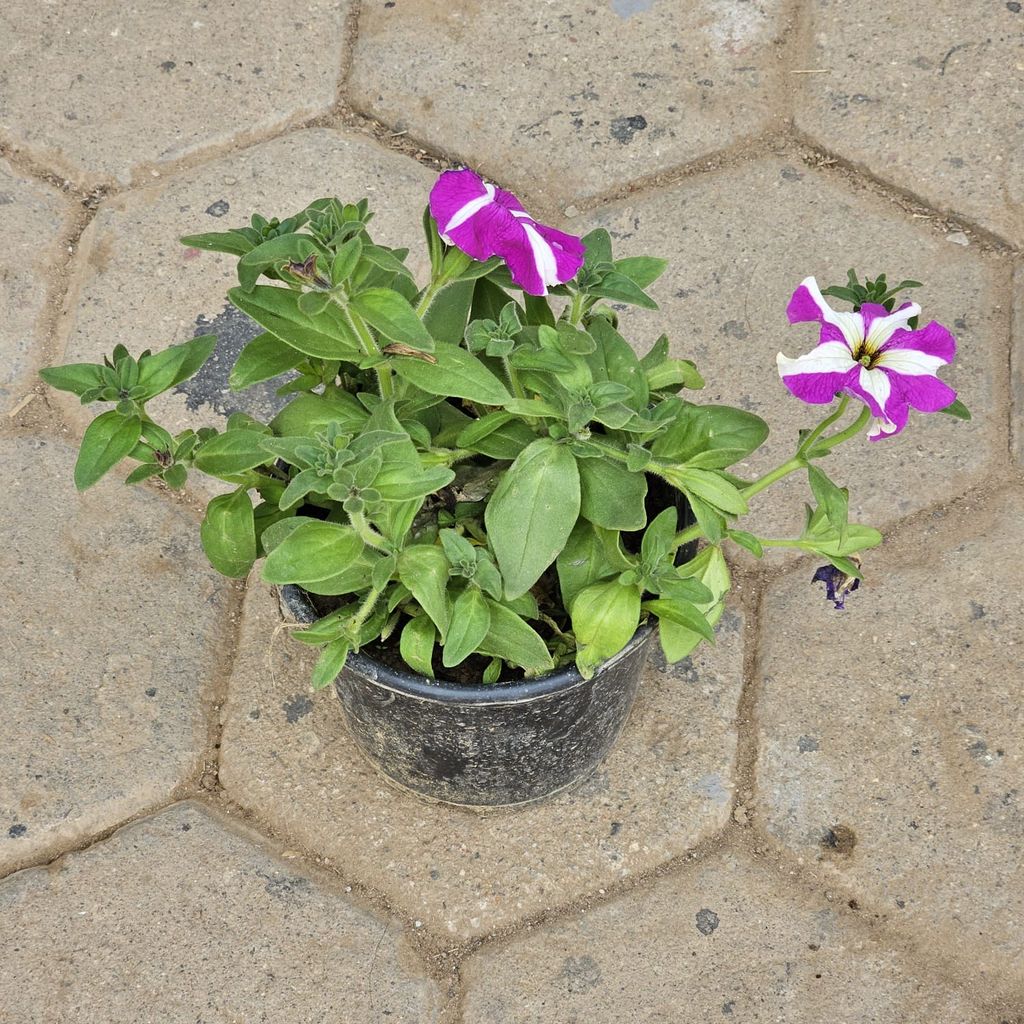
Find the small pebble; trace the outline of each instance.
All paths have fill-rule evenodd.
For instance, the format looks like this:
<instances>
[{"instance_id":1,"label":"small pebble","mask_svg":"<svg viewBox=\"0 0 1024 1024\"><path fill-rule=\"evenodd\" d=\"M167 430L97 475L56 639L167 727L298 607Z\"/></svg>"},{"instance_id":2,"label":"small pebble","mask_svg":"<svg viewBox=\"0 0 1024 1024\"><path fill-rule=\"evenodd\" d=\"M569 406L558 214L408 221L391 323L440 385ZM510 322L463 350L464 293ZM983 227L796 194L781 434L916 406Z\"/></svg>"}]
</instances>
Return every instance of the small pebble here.
<instances>
[{"instance_id":1,"label":"small pebble","mask_svg":"<svg viewBox=\"0 0 1024 1024\"><path fill-rule=\"evenodd\" d=\"M947 241L960 246L967 246L971 243L968 237L964 232L954 232L947 235Z\"/></svg>"}]
</instances>

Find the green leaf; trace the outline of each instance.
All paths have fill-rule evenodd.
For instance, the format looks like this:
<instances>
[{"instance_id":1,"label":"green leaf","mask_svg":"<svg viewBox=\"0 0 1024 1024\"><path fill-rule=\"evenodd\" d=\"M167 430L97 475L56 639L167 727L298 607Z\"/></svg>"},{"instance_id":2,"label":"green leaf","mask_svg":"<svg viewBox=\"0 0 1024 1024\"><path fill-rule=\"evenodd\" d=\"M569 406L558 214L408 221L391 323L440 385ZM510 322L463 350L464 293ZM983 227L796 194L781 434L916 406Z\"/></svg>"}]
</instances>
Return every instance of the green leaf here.
<instances>
[{"instance_id":1,"label":"green leaf","mask_svg":"<svg viewBox=\"0 0 1024 1024\"><path fill-rule=\"evenodd\" d=\"M475 289L475 280L460 280L441 288L432 301L423 316L423 324L435 340L457 345L464 335Z\"/></svg>"},{"instance_id":2,"label":"green leaf","mask_svg":"<svg viewBox=\"0 0 1024 1024\"><path fill-rule=\"evenodd\" d=\"M695 604L712 628L718 621L724 609L724 599L730 588L731 582L729 570L720 547L712 545L702 549L695 558L677 570L680 575L695 578L711 591L713 596L709 601ZM659 621L659 631L662 648L668 662L673 663L687 656L699 645L703 638L700 633L667 617Z\"/></svg>"},{"instance_id":3,"label":"green leaf","mask_svg":"<svg viewBox=\"0 0 1024 1024\"><path fill-rule=\"evenodd\" d=\"M164 469L159 463L143 463L130 472L124 481L126 485L133 485L141 482L155 475L163 473Z\"/></svg>"},{"instance_id":4,"label":"green leaf","mask_svg":"<svg viewBox=\"0 0 1024 1024\"><path fill-rule=\"evenodd\" d=\"M468 586L456 600L453 606L451 620L443 650L442 663L447 668L454 667L475 651L490 630L491 614L486 598L476 586Z\"/></svg>"},{"instance_id":5,"label":"green leaf","mask_svg":"<svg viewBox=\"0 0 1024 1024\"><path fill-rule=\"evenodd\" d=\"M399 555L398 568L399 578L437 627L443 640L446 636L450 619L450 612L447 590L449 566L443 550L436 545L414 544L404 549Z\"/></svg>"},{"instance_id":6,"label":"green leaf","mask_svg":"<svg viewBox=\"0 0 1024 1024\"><path fill-rule=\"evenodd\" d=\"M84 434L74 470L74 480L77 490L82 491L94 485L111 469L134 449L142 433L141 420L136 416L125 416L115 410L111 410L102 414L92 421Z\"/></svg>"},{"instance_id":7,"label":"green leaf","mask_svg":"<svg viewBox=\"0 0 1024 1024\"><path fill-rule=\"evenodd\" d=\"M478 646L478 651L486 656L500 658L509 663L522 667L530 677L554 670L554 662L543 639L530 625L514 612L495 601L485 598L490 614L490 625L487 633Z\"/></svg>"},{"instance_id":8,"label":"green leaf","mask_svg":"<svg viewBox=\"0 0 1024 1024\"><path fill-rule=\"evenodd\" d=\"M239 288L230 289L228 298L239 310L252 318L269 332L298 351L318 358L357 361L362 357L362 351L353 329L346 321L344 314L334 303L315 315L306 314L299 307L299 293L281 287L258 285L249 293Z\"/></svg>"},{"instance_id":9,"label":"green leaf","mask_svg":"<svg viewBox=\"0 0 1024 1024\"><path fill-rule=\"evenodd\" d=\"M245 228L219 232L204 233L184 236L178 240L185 246L206 251L224 252L236 256L241 256L255 247L260 236L250 228Z\"/></svg>"},{"instance_id":10,"label":"green leaf","mask_svg":"<svg viewBox=\"0 0 1024 1024\"><path fill-rule=\"evenodd\" d=\"M644 256L623 258L615 261L613 265L617 273L621 274L630 279L633 283L641 288L646 288L661 276L667 268L669 261L659 258Z\"/></svg>"},{"instance_id":11,"label":"green leaf","mask_svg":"<svg viewBox=\"0 0 1024 1024\"><path fill-rule=\"evenodd\" d=\"M585 261L588 267L597 265L599 263L610 263L612 259L612 244L609 232L602 228L597 228L583 236L581 240L585 248Z\"/></svg>"},{"instance_id":12,"label":"green leaf","mask_svg":"<svg viewBox=\"0 0 1024 1024\"><path fill-rule=\"evenodd\" d=\"M645 499L647 492L647 482L644 474L630 472L623 464L606 459L587 459L578 461L581 492L581 515L596 525L616 530L641 530L646 523Z\"/></svg>"},{"instance_id":13,"label":"green leaf","mask_svg":"<svg viewBox=\"0 0 1024 1024\"><path fill-rule=\"evenodd\" d=\"M586 358L592 370L595 381L609 380L626 386L633 395L632 408L639 413L646 410L649 400L649 390L645 373L634 351L625 340L604 318L598 317L590 325L590 332L598 344L596 352Z\"/></svg>"},{"instance_id":14,"label":"green leaf","mask_svg":"<svg viewBox=\"0 0 1024 1024\"><path fill-rule=\"evenodd\" d=\"M291 262L302 263L312 254L321 254L325 251L309 235L292 233L277 236L263 242L243 255L238 262L237 271L239 282L243 290L248 292L252 290L262 273L277 264Z\"/></svg>"},{"instance_id":15,"label":"green leaf","mask_svg":"<svg viewBox=\"0 0 1024 1024\"><path fill-rule=\"evenodd\" d=\"M194 454L194 464L197 469L216 477L232 477L269 461L268 454L261 443L265 435L257 431L243 428L232 430L216 435L206 442Z\"/></svg>"},{"instance_id":16,"label":"green leaf","mask_svg":"<svg viewBox=\"0 0 1024 1024\"><path fill-rule=\"evenodd\" d=\"M651 445L653 455L702 469L722 469L744 459L761 445L767 437L769 429L766 422L754 414L727 406L709 405L695 405L683 403L675 420Z\"/></svg>"},{"instance_id":17,"label":"green leaf","mask_svg":"<svg viewBox=\"0 0 1024 1024\"><path fill-rule=\"evenodd\" d=\"M343 433L357 433L367 421L368 414L354 396L346 392L336 391L328 395L312 394L300 394L287 405L271 420L269 425L276 435L283 437L303 436L310 437L325 430L330 423L337 423Z\"/></svg>"},{"instance_id":18,"label":"green leaf","mask_svg":"<svg viewBox=\"0 0 1024 1024\"><path fill-rule=\"evenodd\" d=\"M577 522L556 562L563 606L568 609L578 593L593 583L632 568L631 564L622 554L619 548L618 534L594 526L582 518Z\"/></svg>"},{"instance_id":19,"label":"green leaf","mask_svg":"<svg viewBox=\"0 0 1024 1024\"><path fill-rule=\"evenodd\" d=\"M959 399L955 399L952 403L939 411L943 412L965 421L969 421L972 417L970 412L966 406Z\"/></svg>"},{"instance_id":20,"label":"green leaf","mask_svg":"<svg viewBox=\"0 0 1024 1024\"><path fill-rule=\"evenodd\" d=\"M710 642L714 642L714 631L704 615L691 602L679 599L659 598L644 602L643 608L657 616L661 620L666 620L685 627Z\"/></svg>"},{"instance_id":21,"label":"green leaf","mask_svg":"<svg viewBox=\"0 0 1024 1024\"><path fill-rule=\"evenodd\" d=\"M436 632L434 624L427 615L418 615L407 622L400 635L400 653L406 664L416 672L430 678L434 677L432 663L433 651L436 639Z\"/></svg>"},{"instance_id":22,"label":"green leaf","mask_svg":"<svg viewBox=\"0 0 1024 1024\"><path fill-rule=\"evenodd\" d=\"M694 495L724 513L735 515L745 514L748 510L747 504L740 491L719 473L711 470L673 467L661 467L659 471L671 484L689 495Z\"/></svg>"},{"instance_id":23,"label":"green leaf","mask_svg":"<svg viewBox=\"0 0 1024 1024\"><path fill-rule=\"evenodd\" d=\"M39 371L40 377L52 387L81 396L87 392L104 386L103 369L99 364L78 363L44 368Z\"/></svg>"},{"instance_id":24,"label":"green leaf","mask_svg":"<svg viewBox=\"0 0 1024 1024\"><path fill-rule=\"evenodd\" d=\"M350 650L350 641L344 637L340 637L325 645L311 675L311 683L314 690L320 690L332 684L344 667Z\"/></svg>"},{"instance_id":25,"label":"green leaf","mask_svg":"<svg viewBox=\"0 0 1024 1024\"><path fill-rule=\"evenodd\" d=\"M331 269L331 280L333 285L337 286L349 278L359 261L363 249L362 242L359 236L355 236L339 247L332 262Z\"/></svg>"},{"instance_id":26,"label":"green leaf","mask_svg":"<svg viewBox=\"0 0 1024 1024\"><path fill-rule=\"evenodd\" d=\"M763 557L764 551L763 547L757 536L746 531L729 529L731 530L726 531L726 536L758 558Z\"/></svg>"},{"instance_id":27,"label":"green leaf","mask_svg":"<svg viewBox=\"0 0 1024 1024\"><path fill-rule=\"evenodd\" d=\"M212 335L203 335L181 344L171 346L157 353L142 357L139 362L139 375L138 386L143 389L141 397L148 399L172 388L197 372L213 353L217 343L216 337Z\"/></svg>"},{"instance_id":28,"label":"green leaf","mask_svg":"<svg viewBox=\"0 0 1024 1024\"><path fill-rule=\"evenodd\" d=\"M617 580L589 586L578 594L572 602L571 611L572 624L578 646L576 664L582 675L589 678L598 665L619 652L630 640L638 628L641 605L640 590L635 586L622 586Z\"/></svg>"},{"instance_id":29,"label":"green leaf","mask_svg":"<svg viewBox=\"0 0 1024 1024\"><path fill-rule=\"evenodd\" d=\"M264 564L262 576L267 583L296 583L315 593L344 593L366 588L371 570L368 561L362 558L365 545L352 528L335 523L308 519L292 530L269 554Z\"/></svg>"},{"instance_id":30,"label":"green leaf","mask_svg":"<svg viewBox=\"0 0 1024 1024\"><path fill-rule=\"evenodd\" d=\"M647 295L637 284L624 274L613 271L604 274L599 284L589 287L588 294L602 297L656 311L659 307L656 302Z\"/></svg>"},{"instance_id":31,"label":"green leaf","mask_svg":"<svg viewBox=\"0 0 1024 1024\"><path fill-rule=\"evenodd\" d=\"M434 341L423 322L416 314L409 302L394 290L386 288L371 288L360 293L351 299L351 307L366 321L388 339L421 351L430 352L434 351Z\"/></svg>"},{"instance_id":32,"label":"green leaf","mask_svg":"<svg viewBox=\"0 0 1024 1024\"><path fill-rule=\"evenodd\" d=\"M692 511L703 534L711 543L717 543L723 538L726 527L726 521L723 515L715 508L692 493L688 493L687 497Z\"/></svg>"},{"instance_id":33,"label":"green leaf","mask_svg":"<svg viewBox=\"0 0 1024 1024\"><path fill-rule=\"evenodd\" d=\"M651 390L659 390L682 387L692 390L698 390L704 387L705 381L692 361L684 359L667 359L654 367L647 370L647 381Z\"/></svg>"},{"instance_id":34,"label":"green leaf","mask_svg":"<svg viewBox=\"0 0 1024 1024\"><path fill-rule=\"evenodd\" d=\"M824 510L825 516L834 528L839 531L840 539L843 538L848 522L848 494L840 488L822 471L817 466L807 465L808 477L811 490L820 507Z\"/></svg>"},{"instance_id":35,"label":"green leaf","mask_svg":"<svg viewBox=\"0 0 1024 1024\"><path fill-rule=\"evenodd\" d=\"M391 364L398 375L429 394L460 397L487 405L500 406L511 400L511 395L499 379L474 355L454 345L438 341L433 351L434 363L414 357L397 356L392 358Z\"/></svg>"},{"instance_id":36,"label":"green leaf","mask_svg":"<svg viewBox=\"0 0 1024 1024\"><path fill-rule=\"evenodd\" d=\"M253 507L246 491L240 488L232 493L217 496L209 502L200 530L201 544L212 566L223 575L232 578L244 578L248 574L257 555Z\"/></svg>"},{"instance_id":37,"label":"green leaf","mask_svg":"<svg viewBox=\"0 0 1024 1024\"><path fill-rule=\"evenodd\" d=\"M504 579L507 598L514 598L528 591L563 549L579 515L581 501L579 472L574 458L568 449L549 438L539 438L522 452L501 479L485 510L485 522L489 541Z\"/></svg>"},{"instance_id":38,"label":"green leaf","mask_svg":"<svg viewBox=\"0 0 1024 1024\"><path fill-rule=\"evenodd\" d=\"M641 541L641 558L646 565L652 567L656 566L666 558L671 550L677 528L677 510L673 508L666 508L656 516L654 520L647 526Z\"/></svg>"},{"instance_id":39,"label":"green leaf","mask_svg":"<svg viewBox=\"0 0 1024 1024\"><path fill-rule=\"evenodd\" d=\"M229 389L240 390L262 381L268 380L295 368L304 359L304 355L268 332L259 335L246 344L239 354L229 376Z\"/></svg>"}]
</instances>

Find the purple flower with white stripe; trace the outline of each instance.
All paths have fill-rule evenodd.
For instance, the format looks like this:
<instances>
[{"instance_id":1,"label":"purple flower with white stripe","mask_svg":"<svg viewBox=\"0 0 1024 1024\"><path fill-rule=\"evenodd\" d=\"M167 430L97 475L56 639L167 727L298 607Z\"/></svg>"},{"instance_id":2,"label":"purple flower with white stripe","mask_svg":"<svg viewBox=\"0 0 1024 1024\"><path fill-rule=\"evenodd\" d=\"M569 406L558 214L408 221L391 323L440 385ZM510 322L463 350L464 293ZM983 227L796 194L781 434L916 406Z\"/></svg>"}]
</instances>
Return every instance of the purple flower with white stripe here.
<instances>
[{"instance_id":1,"label":"purple flower with white stripe","mask_svg":"<svg viewBox=\"0 0 1024 1024\"><path fill-rule=\"evenodd\" d=\"M956 400L956 392L936 376L936 371L955 357L956 341L946 328L934 320L917 330L908 329L907 322L920 314L920 306L910 301L892 313L879 304L864 303L858 312L834 311L825 301L814 277L807 277L796 290L786 310L791 323L817 321L821 326L819 345L810 352L793 360L779 352L777 363L783 383L797 398L812 404L828 404L840 393L858 398L868 406L873 418L868 434L872 441L897 434L906 426L910 407L926 413L942 410Z\"/></svg>"},{"instance_id":2,"label":"purple flower with white stripe","mask_svg":"<svg viewBox=\"0 0 1024 1024\"><path fill-rule=\"evenodd\" d=\"M583 263L585 247L580 239L539 223L528 215L515 195L483 181L473 170L444 171L431 191L429 205L441 238L481 262L493 256L500 256L509 268L513 281L531 295L546 295L548 287L561 284L573 278Z\"/></svg>"}]
</instances>

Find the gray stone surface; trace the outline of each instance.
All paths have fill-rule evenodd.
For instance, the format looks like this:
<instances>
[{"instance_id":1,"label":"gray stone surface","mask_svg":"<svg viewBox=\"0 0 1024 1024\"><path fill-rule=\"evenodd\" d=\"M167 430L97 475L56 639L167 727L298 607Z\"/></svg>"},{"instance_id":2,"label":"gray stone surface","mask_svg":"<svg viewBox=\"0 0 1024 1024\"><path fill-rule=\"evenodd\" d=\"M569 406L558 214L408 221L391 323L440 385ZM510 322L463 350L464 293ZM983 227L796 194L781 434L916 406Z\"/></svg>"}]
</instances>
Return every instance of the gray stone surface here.
<instances>
[{"instance_id":1,"label":"gray stone surface","mask_svg":"<svg viewBox=\"0 0 1024 1024\"><path fill-rule=\"evenodd\" d=\"M53 190L21 176L7 163L0 159L0 213L3 217L4 242L0 255L0 413L8 411L30 385L30 374L38 365L38 352L42 343L40 320L46 300L48 275L54 269L59 234L69 207Z\"/></svg>"},{"instance_id":2,"label":"gray stone surface","mask_svg":"<svg viewBox=\"0 0 1024 1024\"><path fill-rule=\"evenodd\" d=\"M1018 268L1013 279L1013 292L1015 299L1013 314L1013 337L1010 356L1011 370L1010 426L1012 452L1018 462L1024 465L1024 269Z\"/></svg>"},{"instance_id":3,"label":"gray stone surface","mask_svg":"<svg viewBox=\"0 0 1024 1024\"><path fill-rule=\"evenodd\" d=\"M61 442L38 439L4 439L0 448L0 517L4 523L0 559L0 649L3 660L0 683L5 725L0 752L0 872L52 854L169 798L174 788L198 773L208 734L202 706L221 669L220 658L230 634L231 595L227 584L209 568L199 548L197 520L147 490L130 491L111 479L79 498L71 481L75 453Z\"/></svg>"},{"instance_id":4,"label":"gray stone surface","mask_svg":"<svg viewBox=\"0 0 1024 1024\"><path fill-rule=\"evenodd\" d=\"M1024 540L1019 489L967 501L949 513L934 516L883 550L886 566L837 613L824 601L807 602L809 569L791 574L768 590L760 664L759 818L778 839L839 878L871 908L881 908L893 922L927 938L929 949L960 961L966 971L987 982L1001 974L1024 981L1024 713L1019 695L1024 612L1017 555Z\"/></svg>"},{"instance_id":5,"label":"gray stone surface","mask_svg":"<svg viewBox=\"0 0 1024 1024\"><path fill-rule=\"evenodd\" d=\"M693 1021L739 1024L782 1020L788 1024L863 1024L867 1022L927 1021L931 1024L987 1024L998 1019L975 1008L970 1000L938 979L923 974L879 940L850 911L794 883L786 872L748 861L744 854L716 854L676 877L512 941L477 954L463 967L465 1024L605 1024L640 1021L658 1024Z\"/></svg>"},{"instance_id":6,"label":"gray stone surface","mask_svg":"<svg viewBox=\"0 0 1024 1024\"><path fill-rule=\"evenodd\" d=\"M110 0L84 0L68 5L15 0L0 11L0 38L7 40L6 71L0 74L0 134L56 170L76 180L98 177L126 183L146 177L145 167L198 153L210 147L260 137L332 106L342 58L346 0L307 0L297 5L210 4L201 0L157 0L133 6Z\"/></svg>"},{"instance_id":7,"label":"gray stone surface","mask_svg":"<svg viewBox=\"0 0 1024 1024\"><path fill-rule=\"evenodd\" d=\"M0 945L5 950L0 995L4 1019L62 1024L257 1022L389 1021L399 1024L436 1022L436 989L410 955L397 927L349 903L321 881L272 856L258 838L221 823L195 804L183 804L123 830L88 851L64 857L56 866L25 871L0 884Z\"/></svg>"},{"instance_id":8,"label":"gray stone surface","mask_svg":"<svg viewBox=\"0 0 1024 1024\"><path fill-rule=\"evenodd\" d=\"M851 519L884 528L921 509L964 491L989 471L1005 443L1001 417L990 414L1001 398L1008 342L1005 272L996 262L913 223L895 207L805 167L769 159L691 179L670 189L601 210L578 223L577 231L603 225L613 234L617 253L658 255L670 259L670 269L650 290L662 308L656 312L628 309L621 314L622 331L642 352L665 330L677 355L693 358L709 383L696 400L741 406L766 418L773 431L766 445L733 471L751 479L788 459L795 452L798 429L819 422L825 407L806 405L790 395L777 376L776 353L796 356L810 350L818 341L816 325L789 325L784 312L792 292L806 275L815 275L821 285L845 282L847 268L920 280L927 286L917 291L926 317L947 324L959 340L958 358L942 375L978 414L970 424L939 414L915 414L902 435L877 442L857 437L827 459L822 467L841 485L849 484ZM776 485L753 500L747 528L768 536L793 536L801 532L806 476Z\"/></svg>"},{"instance_id":9,"label":"gray stone surface","mask_svg":"<svg viewBox=\"0 0 1024 1024\"><path fill-rule=\"evenodd\" d=\"M336 195L348 202L367 196L377 213L370 230L382 244L411 247L410 266L422 271L420 216L435 175L409 158L384 150L364 137L320 128L292 134L104 203L84 236L77 278L72 284L65 327L67 361L98 360L120 341L141 352L146 347L160 348L207 332L218 335L219 348L199 376L150 405L160 422L176 433L188 426L220 425L226 413L240 409L260 418L269 418L280 403L270 383L235 393L227 390L227 376L238 352L260 329L228 303L226 291L237 284L236 257L186 248L178 242L180 236L246 225L252 212L284 217L299 211L315 198ZM82 425L92 414L73 401L64 403L70 416Z\"/></svg>"},{"instance_id":10,"label":"gray stone surface","mask_svg":"<svg viewBox=\"0 0 1024 1024\"><path fill-rule=\"evenodd\" d=\"M700 0L686 4L631 0L597 4L568 0L526 8L515 4L440 4L430 0L363 6L348 89L355 106L465 161L501 182L554 202L605 192L644 176L669 169L781 124L782 41L790 25L790 6L782 0Z\"/></svg>"},{"instance_id":11,"label":"gray stone surface","mask_svg":"<svg viewBox=\"0 0 1024 1024\"><path fill-rule=\"evenodd\" d=\"M882 17L876 0L810 0L809 41L798 61L802 68L825 69L826 73L797 76L804 93L796 99L796 124L830 150L936 206L970 218L1018 245L1024 244L1024 181L1020 156L1024 147L1024 42L1024 13L1019 3L982 0L939 0L928 4L926 16L916 4L889 5Z\"/></svg>"},{"instance_id":12,"label":"gray stone surface","mask_svg":"<svg viewBox=\"0 0 1024 1024\"><path fill-rule=\"evenodd\" d=\"M343 727L340 708L331 691L311 693L309 650L276 631L282 619L268 586L253 580L246 597L239 650L225 711L220 779L229 794L268 823L351 876L385 893L391 903L443 936L466 938L485 934L597 890L620 879L649 870L684 852L725 824L730 811L731 772L735 754L734 720L742 676L742 617L732 610L723 617L717 646L667 672L650 663L636 708L607 764L580 788L524 810L485 814L427 803L390 787L357 753Z\"/></svg>"}]
</instances>

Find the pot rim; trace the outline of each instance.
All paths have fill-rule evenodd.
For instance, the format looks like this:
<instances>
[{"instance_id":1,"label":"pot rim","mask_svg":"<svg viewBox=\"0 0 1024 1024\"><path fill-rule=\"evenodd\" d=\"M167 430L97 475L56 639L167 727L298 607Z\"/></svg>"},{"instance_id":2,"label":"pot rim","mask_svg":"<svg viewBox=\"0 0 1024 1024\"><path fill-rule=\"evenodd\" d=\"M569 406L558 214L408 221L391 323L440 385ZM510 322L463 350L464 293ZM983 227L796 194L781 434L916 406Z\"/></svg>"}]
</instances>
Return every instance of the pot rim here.
<instances>
[{"instance_id":1,"label":"pot rim","mask_svg":"<svg viewBox=\"0 0 1024 1024\"><path fill-rule=\"evenodd\" d=\"M350 652L345 667L353 669L381 688L410 697L433 702L484 705L527 703L557 693L569 691L593 681L582 677L573 665L533 679L492 684L462 685L443 680L437 681L415 673L396 669L361 652ZM299 585L285 584L277 587L282 604L299 623L313 623L319 616L307 594ZM633 653L648 640L654 631L654 625L649 622L641 625L625 647L598 667L595 676Z\"/></svg>"}]
</instances>

